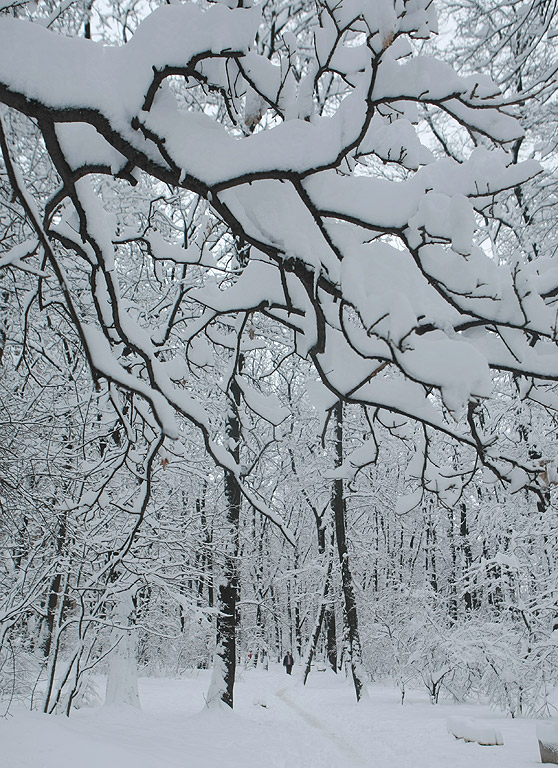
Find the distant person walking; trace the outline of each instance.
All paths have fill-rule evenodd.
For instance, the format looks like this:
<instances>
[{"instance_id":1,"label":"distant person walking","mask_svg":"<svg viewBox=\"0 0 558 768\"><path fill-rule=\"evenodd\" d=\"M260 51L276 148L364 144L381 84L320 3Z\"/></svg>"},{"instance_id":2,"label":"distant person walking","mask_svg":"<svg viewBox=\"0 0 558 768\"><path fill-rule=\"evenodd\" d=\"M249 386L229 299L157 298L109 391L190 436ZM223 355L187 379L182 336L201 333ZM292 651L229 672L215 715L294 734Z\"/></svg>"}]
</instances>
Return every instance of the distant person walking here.
<instances>
[{"instance_id":1,"label":"distant person walking","mask_svg":"<svg viewBox=\"0 0 558 768\"><path fill-rule=\"evenodd\" d=\"M286 673L291 676L292 669L294 664L294 660L292 655L290 651L288 651L285 656L283 660L283 665L286 669Z\"/></svg>"}]
</instances>

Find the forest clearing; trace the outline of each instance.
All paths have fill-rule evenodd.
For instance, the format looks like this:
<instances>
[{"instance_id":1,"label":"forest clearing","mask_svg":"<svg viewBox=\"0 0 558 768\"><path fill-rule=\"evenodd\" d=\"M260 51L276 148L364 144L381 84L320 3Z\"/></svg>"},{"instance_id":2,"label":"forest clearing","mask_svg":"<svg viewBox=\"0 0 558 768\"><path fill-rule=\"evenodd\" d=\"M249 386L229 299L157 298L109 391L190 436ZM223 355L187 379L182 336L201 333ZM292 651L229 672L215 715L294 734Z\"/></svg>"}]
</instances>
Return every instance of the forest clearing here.
<instances>
[{"instance_id":1,"label":"forest clearing","mask_svg":"<svg viewBox=\"0 0 558 768\"><path fill-rule=\"evenodd\" d=\"M268 670L243 669L237 684L237 701L234 711L204 709L204 696L209 681L207 671L180 679L140 679L141 711L128 707L110 707L79 710L71 719L19 712L9 721L0 721L3 765L18 768L97 768L211 768L225 764L233 768L449 768L528 768L540 762L534 721L508 718L482 705L430 704L427 695L413 692L403 704L392 686L370 685L367 699L356 705L349 681L330 672L313 672L306 688L296 676L289 680L277 664ZM455 739L445 730L448 716L463 714L497 726L504 735L504 746L485 747Z\"/></svg>"}]
</instances>

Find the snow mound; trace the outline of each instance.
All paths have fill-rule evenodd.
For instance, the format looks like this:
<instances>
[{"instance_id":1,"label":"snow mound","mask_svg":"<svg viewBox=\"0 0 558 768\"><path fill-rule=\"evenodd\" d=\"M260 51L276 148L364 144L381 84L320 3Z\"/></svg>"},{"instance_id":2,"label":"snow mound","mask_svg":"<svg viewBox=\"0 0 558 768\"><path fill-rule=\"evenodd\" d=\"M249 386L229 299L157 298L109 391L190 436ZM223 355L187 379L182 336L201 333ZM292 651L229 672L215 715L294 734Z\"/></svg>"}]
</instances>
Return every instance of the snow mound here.
<instances>
[{"instance_id":1,"label":"snow mound","mask_svg":"<svg viewBox=\"0 0 558 768\"><path fill-rule=\"evenodd\" d=\"M536 731L538 740L543 743L546 744L558 745L558 723L537 723Z\"/></svg>"},{"instance_id":2,"label":"snow mound","mask_svg":"<svg viewBox=\"0 0 558 768\"><path fill-rule=\"evenodd\" d=\"M468 742L475 742L484 746L488 746L503 745L503 737L500 731L489 725L469 717L459 716L452 716L447 719L447 731L453 735L456 739L462 739Z\"/></svg>"}]
</instances>

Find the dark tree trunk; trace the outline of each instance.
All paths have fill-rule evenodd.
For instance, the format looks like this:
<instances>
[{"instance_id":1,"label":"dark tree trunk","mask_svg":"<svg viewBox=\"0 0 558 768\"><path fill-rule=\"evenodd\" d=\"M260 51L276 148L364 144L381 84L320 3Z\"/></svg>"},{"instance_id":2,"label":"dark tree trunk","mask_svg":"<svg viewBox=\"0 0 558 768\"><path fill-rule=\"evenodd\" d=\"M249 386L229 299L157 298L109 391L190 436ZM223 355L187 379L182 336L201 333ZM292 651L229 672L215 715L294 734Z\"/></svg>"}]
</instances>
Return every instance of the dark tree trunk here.
<instances>
[{"instance_id":1,"label":"dark tree trunk","mask_svg":"<svg viewBox=\"0 0 558 768\"><path fill-rule=\"evenodd\" d=\"M346 536L346 515L343 479L336 479L333 484L332 503L338 552L341 570L341 577L344 602L348 649L350 656L350 662L352 675L357 701L360 701L364 694L364 677L362 669L362 650L359 636L357 607L353 576L351 571ZM335 428L335 464L338 468L343 463L343 405L339 402L334 408Z\"/></svg>"},{"instance_id":2,"label":"dark tree trunk","mask_svg":"<svg viewBox=\"0 0 558 768\"><path fill-rule=\"evenodd\" d=\"M299 657L302 655L302 625L304 620L301 618L300 605L297 597L294 608L295 628L295 644L297 653Z\"/></svg>"},{"instance_id":3,"label":"dark tree trunk","mask_svg":"<svg viewBox=\"0 0 558 768\"><path fill-rule=\"evenodd\" d=\"M324 615L322 620L325 628L326 644L326 654L329 665L332 670L337 674L337 662L338 658L335 610L334 606L329 596L331 592L333 564L332 557L332 552L330 548L328 563L328 567L326 580L327 589L324 589ZM318 541L320 554L326 554L325 531L323 524L323 518L320 518L318 525ZM333 548L334 544L334 534L331 535L330 547Z\"/></svg>"},{"instance_id":4,"label":"dark tree trunk","mask_svg":"<svg viewBox=\"0 0 558 768\"><path fill-rule=\"evenodd\" d=\"M337 639L336 620L334 607L331 603L326 606L324 621L326 628L327 657L329 665L334 672L337 673L337 664L338 658Z\"/></svg>"},{"instance_id":5,"label":"dark tree trunk","mask_svg":"<svg viewBox=\"0 0 558 768\"><path fill-rule=\"evenodd\" d=\"M333 567L332 550L334 543L334 536L332 532L329 552L326 545L326 535L327 527L324 521L325 510L320 514L317 508L312 505L316 525L318 552L322 557L328 556L326 577L323 585L322 596L318 613L310 641L305 664L305 670L303 682L306 683L316 651L322 628L325 627L326 643L326 653L329 664L333 671L337 674L337 645L335 615L334 609L329 599Z\"/></svg>"},{"instance_id":6,"label":"dark tree trunk","mask_svg":"<svg viewBox=\"0 0 558 768\"><path fill-rule=\"evenodd\" d=\"M432 511L430 508L428 515L428 519L426 523L426 548L425 565L428 580L433 591L438 593L437 563L436 565L436 532L432 517Z\"/></svg>"},{"instance_id":7,"label":"dark tree trunk","mask_svg":"<svg viewBox=\"0 0 558 768\"><path fill-rule=\"evenodd\" d=\"M457 556L455 540L455 530L453 509L448 510L449 536L449 540L451 564L451 568L449 582L449 591L448 614L451 622L455 623L458 617L457 584Z\"/></svg>"},{"instance_id":8,"label":"dark tree trunk","mask_svg":"<svg viewBox=\"0 0 558 768\"><path fill-rule=\"evenodd\" d=\"M472 551L469 536L469 529L467 517L467 512L465 504L461 502L460 509L460 531L461 543L464 559L465 582L467 586L463 595L466 611L470 611L476 607L476 600L471 587L471 581Z\"/></svg>"},{"instance_id":9,"label":"dark tree trunk","mask_svg":"<svg viewBox=\"0 0 558 768\"><path fill-rule=\"evenodd\" d=\"M207 485L205 481L202 484L200 495L196 500L196 511L199 518L203 537L199 566L200 574L198 584L198 592L199 604L203 605L206 598L208 607L213 607L214 603L213 572L213 559L212 548L213 532L211 526L208 521L206 511L206 499Z\"/></svg>"},{"instance_id":10,"label":"dark tree trunk","mask_svg":"<svg viewBox=\"0 0 558 768\"><path fill-rule=\"evenodd\" d=\"M44 633L42 644L43 657L48 658L51 651L53 638L55 631L55 623L59 610L63 612L65 606L59 604L66 598L62 594L62 586L63 574L60 571L53 576L46 600L46 609ZM66 541L67 522L65 512L60 519L55 542L54 562L58 564L60 562Z\"/></svg>"},{"instance_id":11,"label":"dark tree trunk","mask_svg":"<svg viewBox=\"0 0 558 768\"><path fill-rule=\"evenodd\" d=\"M66 572L60 580L58 587L59 593L56 592L55 613L52 618L52 624L49 629L48 642L48 661L46 675L47 681L47 685L43 703L43 713L52 713L56 704L57 698L55 696L55 705L52 704L58 658L58 654L60 649L60 628L63 622L63 615L67 594L69 574Z\"/></svg>"},{"instance_id":12,"label":"dark tree trunk","mask_svg":"<svg viewBox=\"0 0 558 768\"><path fill-rule=\"evenodd\" d=\"M305 664L305 668L303 684L306 684L311 668L312 662L314 658L323 623L327 613L328 608L327 603L330 588L332 568L332 559L330 558L323 588L322 597L318 614L310 641ZM336 651L334 663L336 664L337 656Z\"/></svg>"},{"instance_id":13,"label":"dark tree trunk","mask_svg":"<svg viewBox=\"0 0 558 768\"><path fill-rule=\"evenodd\" d=\"M225 495L227 506L227 517L228 533L225 552L222 580L217 592L217 601L218 611L216 625L217 643L215 664L208 699L210 704L218 699L233 709L234 699L234 687L236 667L236 634L238 623L239 579L237 562L239 553L239 524L241 501L241 490L235 475L227 470L225 474ZM231 453L234 459L238 464L240 456L240 422L238 414L238 407L240 403L241 390L234 377L231 384L231 407L227 425L227 439L233 446ZM239 360L238 373L241 369L241 360Z\"/></svg>"}]
</instances>

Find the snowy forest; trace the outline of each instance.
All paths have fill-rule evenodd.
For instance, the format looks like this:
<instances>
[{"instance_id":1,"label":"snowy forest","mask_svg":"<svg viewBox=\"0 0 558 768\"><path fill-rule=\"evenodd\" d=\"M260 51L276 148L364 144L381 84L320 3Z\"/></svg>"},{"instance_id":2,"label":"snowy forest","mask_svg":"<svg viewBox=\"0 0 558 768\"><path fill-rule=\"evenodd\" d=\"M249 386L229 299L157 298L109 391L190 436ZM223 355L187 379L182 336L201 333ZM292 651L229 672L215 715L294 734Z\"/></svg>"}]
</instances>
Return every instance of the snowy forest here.
<instances>
[{"instance_id":1,"label":"snowy forest","mask_svg":"<svg viewBox=\"0 0 558 768\"><path fill-rule=\"evenodd\" d=\"M0 716L21 707L66 716L98 700L95 679L107 675L101 703L138 705L137 677L168 678L207 669L206 706L233 709L238 670L279 664L290 649L302 683L323 671L348 679L355 702L365 698L367 684L389 680L404 708L409 692L420 690L433 702L482 700L511 717L554 717L558 674L558 182L558 17L556 0L188 0L165 3L158 0L0 0Z\"/></svg>"}]
</instances>

